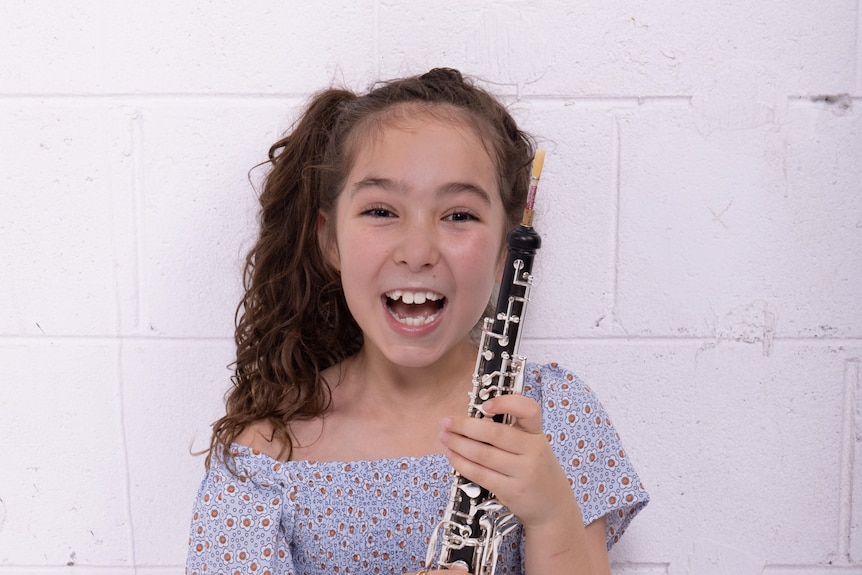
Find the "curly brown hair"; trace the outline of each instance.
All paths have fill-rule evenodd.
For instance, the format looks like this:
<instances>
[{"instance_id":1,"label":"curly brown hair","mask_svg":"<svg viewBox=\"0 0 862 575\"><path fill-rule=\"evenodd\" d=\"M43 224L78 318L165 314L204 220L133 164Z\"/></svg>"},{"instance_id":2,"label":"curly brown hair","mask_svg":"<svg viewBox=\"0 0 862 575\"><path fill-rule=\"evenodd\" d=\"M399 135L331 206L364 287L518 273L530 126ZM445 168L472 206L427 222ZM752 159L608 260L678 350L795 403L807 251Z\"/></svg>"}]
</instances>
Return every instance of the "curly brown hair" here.
<instances>
[{"instance_id":1,"label":"curly brown hair","mask_svg":"<svg viewBox=\"0 0 862 575\"><path fill-rule=\"evenodd\" d=\"M319 243L317 230L320 214L331 214L357 152L372 131L381 129L395 116L421 111L466 123L479 135L495 164L508 228L516 226L525 204L534 147L531 137L520 130L506 108L493 96L464 77L456 70L440 67L422 75L380 83L361 96L344 89L328 89L315 94L293 129L269 149L270 167L260 197L260 233L256 243L247 255L243 280L245 293L238 307L235 337L237 350L231 389L226 398L226 414L215 422L206 464L209 468L213 455L224 456L226 449L249 424L264 420L272 426L274 439L284 446L279 457L289 459L293 451L289 422L319 417L330 407L331 391L321 372L360 351L363 335L346 304L338 271L329 264Z\"/></svg>"}]
</instances>

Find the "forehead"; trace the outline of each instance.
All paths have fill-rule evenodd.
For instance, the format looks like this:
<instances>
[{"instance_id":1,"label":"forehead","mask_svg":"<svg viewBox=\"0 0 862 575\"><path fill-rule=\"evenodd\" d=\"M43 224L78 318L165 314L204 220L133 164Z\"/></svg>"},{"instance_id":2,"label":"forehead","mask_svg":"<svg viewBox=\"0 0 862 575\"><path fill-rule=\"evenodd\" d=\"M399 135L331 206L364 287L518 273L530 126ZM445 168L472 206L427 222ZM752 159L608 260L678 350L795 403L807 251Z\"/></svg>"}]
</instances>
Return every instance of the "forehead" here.
<instances>
[{"instance_id":1,"label":"forehead","mask_svg":"<svg viewBox=\"0 0 862 575\"><path fill-rule=\"evenodd\" d=\"M378 188L407 191L430 190L477 190L490 201L492 197L500 197L494 164L477 134L469 127L459 122L441 121L434 117L419 116L388 123L360 144L355 160L346 180L345 191L352 195L364 189Z\"/></svg>"},{"instance_id":2,"label":"forehead","mask_svg":"<svg viewBox=\"0 0 862 575\"><path fill-rule=\"evenodd\" d=\"M430 123L451 128L463 133L468 138L472 138L479 142L482 148L490 159L495 171L499 171L497 164L495 150L489 135L490 128L484 125L482 119L473 116L467 111L453 105L423 102L407 102L394 105L370 115L354 127L347 136L345 143L346 157L349 161L345 171L349 172L354 165L359 154L371 147L377 146L389 130L403 130L410 131L420 125Z\"/></svg>"}]
</instances>

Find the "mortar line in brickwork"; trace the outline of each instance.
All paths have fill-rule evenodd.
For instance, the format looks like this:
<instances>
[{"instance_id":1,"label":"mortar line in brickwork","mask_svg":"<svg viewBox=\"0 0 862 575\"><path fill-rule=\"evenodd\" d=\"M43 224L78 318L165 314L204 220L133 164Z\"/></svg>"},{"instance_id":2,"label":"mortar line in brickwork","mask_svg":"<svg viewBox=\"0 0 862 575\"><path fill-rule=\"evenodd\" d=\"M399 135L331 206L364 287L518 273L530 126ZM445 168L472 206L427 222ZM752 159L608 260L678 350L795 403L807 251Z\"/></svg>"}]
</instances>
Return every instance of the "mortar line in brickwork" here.
<instances>
[{"instance_id":1,"label":"mortar line in brickwork","mask_svg":"<svg viewBox=\"0 0 862 575\"><path fill-rule=\"evenodd\" d=\"M860 571L859 564L843 565L801 564L768 564L763 567L762 575L783 575L787 574L800 575L859 575Z\"/></svg>"},{"instance_id":2,"label":"mortar line in brickwork","mask_svg":"<svg viewBox=\"0 0 862 575\"><path fill-rule=\"evenodd\" d=\"M147 92L63 93L0 93L0 101L21 101L26 102L37 100L123 101L132 104L146 103L153 100L191 102L199 100L224 100L236 102L265 100L281 102L290 99L304 101L312 94L312 90L296 92L270 92L266 93L242 92ZM513 92L508 94L501 94L502 97L512 97L522 101L568 106L599 107L625 107L630 108L653 105L684 106L690 105L692 96L682 95L616 96L604 95L562 94L535 94L519 95ZM376 66L380 67L379 56Z\"/></svg>"},{"instance_id":3,"label":"mortar line in brickwork","mask_svg":"<svg viewBox=\"0 0 862 575\"><path fill-rule=\"evenodd\" d=\"M117 368L117 376L119 396L119 407L122 451L121 456L123 461L125 484L124 483L125 506L127 521L127 530L130 564L132 568L132 573L136 573L136 551L134 522L132 504L132 487L126 418L124 364L124 342L121 337L118 345Z\"/></svg>"},{"instance_id":4,"label":"mortar line in brickwork","mask_svg":"<svg viewBox=\"0 0 862 575\"><path fill-rule=\"evenodd\" d=\"M669 572L670 563L660 562L653 563L645 562L621 562L623 563L611 562L611 570L614 575L663 575Z\"/></svg>"},{"instance_id":5,"label":"mortar line in brickwork","mask_svg":"<svg viewBox=\"0 0 862 575\"><path fill-rule=\"evenodd\" d=\"M849 344L862 344L862 337L852 336L821 336L814 335L810 336L787 336L775 337L773 341L796 342L812 342L816 341L831 342L845 342Z\"/></svg>"},{"instance_id":6,"label":"mortar line in brickwork","mask_svg":"<svg viewBox=\"0 0 862 575\"><path fill-rule=\"evenodd\" d=\"M691 103L691 96L680 95L674 96L610 96L588 95L552 95L530 94L519 97L519 101L530 102L541 105L546 104L558 106L592 109L621 108L631 109L643 106L659 107L688 107Z\"/></svg>"},{"instance_id":7,"label":"mortar line in brickwork","mask_svg":"<svg viewBox=\"0 0 862 575\"><path fill-rule=\"evenodd\" d=\"M375 78L380 78L381 73L380 38L380 0L374 0L373 5L373 33L372 46L375 70Z\"/></svg>"},{"instance_id":8,"label":"mortar line in brickwork","mask_svg":"<svg viewBox=\"0 0 862 575\"><path fill-rule=\"evenodd\" d=\"M611 305L610 314L612 323L611 329L621 328L625 332L619 321L618 306L619 273L620 251L621 183L621 134L619 117L615 114L612 128L611 149L612 165L611 173L613 180L613 191L614 215L612 223L613 245L610 294L611 292Z\"/></svg>"},{"instance_id":9,"label":"mortar line in brickwork","mask_svg":"<svg viewBox=\"0 0 862 575\"><path fill-rule=\"evenodd\" d=\"M116 575L120 573L132 573L131 568L127 566L113 566L82 564L76 563L70 566L52 565L44 565L10 564L0 565L0 575L75 575L83 573L88 573L112 575Z\"/></svg>"},{"instance_id":10,"label":"mortar line in brickwork","mask_svg":"<svg viewBox=\"0 0 862 575\"><path fill-rule=\"evenodd\" d=\"M155 342L169 344L181 343L207 345L220 343L233 345L234 341L232 336L171 336L142 334L114 335L36 335L0 334L0 345L54 345L59 343L90 344L102 345L116 343L118 339L136 343ZM595 336L567 336L535 338L525 334L524 339L536 343L584 342L616 345L622 342L650 344L663 342L684 344L691 343L699 344L714 343L721 345L760 345L762 342L748 342L723 339L718 340L712 336L689 336L620 334L616 335L602 334ZM854 346L862 346L862 337L834 337L830 338L820 337L802 338L776 337L773 341L784 345L817 347Z\"/></svg>"},{"instance_id":11,"label":"mortar line in brickwork","mask_svg":"<svg viewBox=\"0 0 862 575\"><path fill-rule=\"evenodd\" d=\"M128 451L128 433L125 412L125 397L124 360L125 342L123 338L117 338L116 359L115 364L119 406L119 420L121 439L121 456L123 461L125 509L127 520L127 533L129 549L132 566L136 563L135 558L134 525L132 516L131 493L131 474ZM136 110L131 113L128 129L130 140L129 151L132 168L132 223L135 240L133 244L134 271L135 275L134 281L138 294L136 302L140 301L141 288L139 280L141 276L139 249L140 239L139 234L138 215L139 177L140 147L137 140L136 127L140 112ZM122 303L119 292L119 285L115 285L116 329L118 334L123 332ZM139 303L135 303L134 310L135 316L132 321L133 326L139 325L140 311ZM119 264L115 256L115 270Z\"/></svg>"},{"instance_id":12,"label":"mortar line in brickwork","mask_svg":"<svg viewBox=\"0 0 862 575\"><path fill-rule=\"evenodd\" d=\"M124 573L130 574L137 573L141 575L171 575L182 572L182 566L164 567L144 567L137 571L131 565L107 564L103 565L79 563L72 565L34 565L8 564L0 565L0 575L79 575L86 573L113 575Z\"/></svg>"},{"instance_id":13,"label":"mortar line in brickwork","mask_svg":"<svg viewBox=\"0 0 862 575\"><path fill-rule=\"evenodd\" d=\"M118 339L130 342L199 343L203 344L222 343L234 344L233 338L226 336L222 337L186 336L165 336L142 334L120 335L122 336L100 335L0 335L0 345L53 345L64 342L76 344L87 344L104 345L116 343Z\"/></svg>"},{"instance_id":14,"label":"mortar line in brickwork","mask_svg":"<svg viewBox=\"0 0 862 575\"><path fill-rule=\"evenodd\" d=\"M187 102L219 100L223 100L231 104L235 104L248 101L271 101L280 103L286 100L295 100L304 101L312 94L313 90L299 92L250 93L232 92L199 92L127 93L121 92L94 94L78 93L0 93L0 102L23 103L48 100L61 100L73 103L100 102L105 101L126 103L130 105L138 105L154 101L163 102Z\"/></svg>"},{"instance_id":15,"label":"mortar line in brickwork","mask_svg":"<svg viewBox=\"0 0 862 575\"><path fill-rule=\"evenodd\" d=\"M841 430L840 475L838 537L838 558L843 563L849 564L851 559L851 536L854 495L854 471L856 438L860 433L860 422L856 420L859 409L858 402L860 398L859 383L859 360L853 360L845 361L843 410Z\"/></svg>"},{"instance_id":16,"label":"mortar line in brickwork","mask_svg":"<svg viewBox=\"0 0 862 575\"><path fill-rule=\"evenodd\" d=\"M862 82L862 36L862 9L862 0L857 0L856 9L856 34L855 38L856 50L856 60L853 72L853 88L857 93L862 92L862 85L859 84Z\"/></svg>"},{"instance_id":17,"label":"mortar line in brickwork","mask_svg":"<svg viewBox=\"0 0 862 575\"><path fill-rule=\"evenodd\" d=\"M145 275L141 253L144 243L143 223L144 205L144 151L142 117L142 113L139 109L134 111L129 124L131 144L132 182L132 220L134 240L133 244L134 270L134 284L137 291L133 308L134 314L131 329L140 330L144 309L143 296L146 292L143 283ZM122 329L117 332L122 334Z\"/></svg>"},{"instance_id":18,"label":"mortar line in brickwork","mask_svg":"<svg viewBox=\"0 0 862 575\"><path fill-rule=\"evenodd\" d=\"M581 336L567 336L534 338L527 335L523 336L525 341L538 344L583 343L617 345L623 342L650 345L658 343L675 344L702 344L753 346L762 346L760 341L749 342L724 339L718 340L714 337L704 336L661 336L622 334L619 335ZM797 347L804 346L811 347L862 346L862 338L838 338L828 339L824 338L798 339L789 339L775 338L773 342L789 346Z\"/></svg>"}]
</instances>

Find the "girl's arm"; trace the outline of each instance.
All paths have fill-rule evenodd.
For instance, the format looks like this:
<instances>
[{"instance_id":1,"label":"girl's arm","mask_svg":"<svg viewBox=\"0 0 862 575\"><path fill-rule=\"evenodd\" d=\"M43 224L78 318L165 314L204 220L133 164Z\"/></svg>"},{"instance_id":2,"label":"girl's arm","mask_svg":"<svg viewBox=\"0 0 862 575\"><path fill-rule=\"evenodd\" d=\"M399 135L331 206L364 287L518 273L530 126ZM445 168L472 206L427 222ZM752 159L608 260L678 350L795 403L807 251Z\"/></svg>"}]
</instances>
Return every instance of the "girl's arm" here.
<instances>
[{"instance_id":1,"label":"girl's arm","mask_svg":"<svg viewBox=\"0 0 862 575\"><path fill-rule=\"evenodd\" d=\"M514 426L501 425L491 420L466 417L446 418L440 438L448 450L446 455L455 469L464 476L488 489L515 514L524 526L526 539L525 562L527 575L584 574L609 574L610 570L606 547L604 520L595 521L585 528L580 510L569 482L542 430L542 413L538 402L520 395L505 395L487 401L482 405L489 414L509 414L515 418Z\"/></svg>"}]
</instances>

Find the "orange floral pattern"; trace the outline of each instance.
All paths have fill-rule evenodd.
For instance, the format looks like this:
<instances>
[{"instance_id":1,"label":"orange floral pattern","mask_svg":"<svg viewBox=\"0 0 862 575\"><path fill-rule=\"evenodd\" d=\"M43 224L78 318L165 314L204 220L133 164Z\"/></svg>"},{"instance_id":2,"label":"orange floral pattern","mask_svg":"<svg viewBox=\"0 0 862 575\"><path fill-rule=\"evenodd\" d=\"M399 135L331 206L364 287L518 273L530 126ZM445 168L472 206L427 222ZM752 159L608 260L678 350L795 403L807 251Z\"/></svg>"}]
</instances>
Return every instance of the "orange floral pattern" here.
<instances>
[{"instance_id":1,"label":"orange floral pattern","mask_svg":"<svg viewBox=\"0 0 862 575\"><path fill-rule=\"evenodd\" d=\"M214 463L201 484L193 514L186 571L190 575L244 574L263 575L300 575L341 573L394 574L422 570L429 538L447 506L451 468L443 455L351 462L276 461L245 446L233 445L232 453L238 475L231 474L223 463ZM545 433L568 477L580 505L585 524L606 516L608 549L613 546L631 520L649 500L607 414L593 392L574 375L555 364L541 366L529 364L524 393L542 404ZM519 528L510 534L502 546L497 574L523 573L523 531Z\"/></svg>"}]
</instances>

